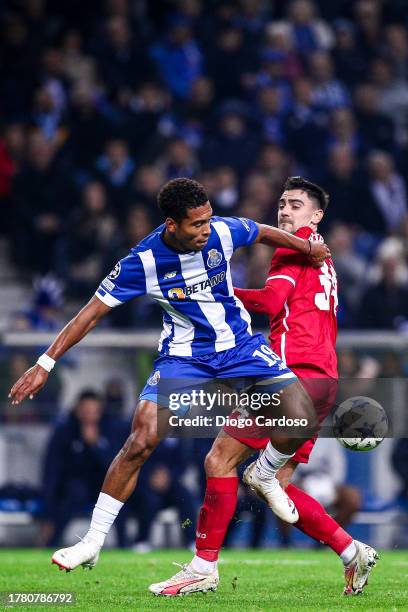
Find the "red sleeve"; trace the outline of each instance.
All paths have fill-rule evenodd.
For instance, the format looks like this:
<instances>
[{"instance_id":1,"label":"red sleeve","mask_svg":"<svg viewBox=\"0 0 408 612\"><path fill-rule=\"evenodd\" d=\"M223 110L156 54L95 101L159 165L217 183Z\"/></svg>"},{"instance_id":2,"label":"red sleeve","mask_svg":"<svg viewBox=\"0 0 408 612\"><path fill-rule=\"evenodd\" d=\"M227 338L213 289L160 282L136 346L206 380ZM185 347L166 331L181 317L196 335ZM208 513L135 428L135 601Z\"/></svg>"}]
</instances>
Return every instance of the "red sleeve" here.
<instances>
[{"instance_id":1,"label":"red sleeve","mask_svg":"<svg viewBox=\"0 0 408 612\"><path fill-rule=\"evenodd\" d=\"M297 280L306 260L305 256L290 249L278 248L272 258L271 265L265 285L264 289L242 289L234 288L235 295L242 301L246 309L253 312L259 312L264 313L273 318L280 313L289 297L296 285ZM312 231L308 228L302 228L295 234L307 239Z\"/></svg>"},{"instance_id":2,"label":"red sleeve","mask_svg":"<svg viewBox=\"0 0 408 612\"><path fill-rule=\"evenodd\" d=\"M294 288L302 265L296 261L296 253L289 255L285 255L283 263L275 254L272 260L271 267L264 288L260 289L242 289L234 288L235 295L242 301L246 309L253 312L262 312L273 318L283 309L285 303L288 299ZM292 261L290 267L286 260L290 258Z\"/></svg>"}]
</instances>

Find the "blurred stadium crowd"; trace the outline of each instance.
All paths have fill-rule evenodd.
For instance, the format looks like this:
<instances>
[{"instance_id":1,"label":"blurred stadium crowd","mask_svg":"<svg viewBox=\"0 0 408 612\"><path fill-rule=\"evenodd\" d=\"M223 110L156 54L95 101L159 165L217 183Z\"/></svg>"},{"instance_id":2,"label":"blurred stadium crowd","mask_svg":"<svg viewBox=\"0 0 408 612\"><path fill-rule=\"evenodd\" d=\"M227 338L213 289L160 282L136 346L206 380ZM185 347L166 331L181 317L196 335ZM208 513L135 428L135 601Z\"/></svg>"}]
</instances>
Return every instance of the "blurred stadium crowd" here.
<instances>
[{"instance_id":1,"label":"blurred stadium crowd","mask_svg":"<svg viewBox=\"0 0 408 612\"><path fill-rule=\"evenodd\" d=\"M404 0L294 0L285 2L254 0L172 0L139 1L13 0L0 6L1 41L0 46L1 113L0 136L0 231L7 237L22 279L53 272L64 282L66 298L86 299L118 258L161 222L154 199L164 181L179 176L194 177L206 185L216 214L245 216L275 224L277 199L286 176L301 174L324 185L332 200L321 228L334 254L341 287L340 327L404 329L408 310L408 213L406 176L408 169L408 22ZM236 285L262 285L270 252L243 253L235 263ZM144 302L125 307L110 320L113 327L157 323L157 312Z\"/></svg>"}]
</instances>

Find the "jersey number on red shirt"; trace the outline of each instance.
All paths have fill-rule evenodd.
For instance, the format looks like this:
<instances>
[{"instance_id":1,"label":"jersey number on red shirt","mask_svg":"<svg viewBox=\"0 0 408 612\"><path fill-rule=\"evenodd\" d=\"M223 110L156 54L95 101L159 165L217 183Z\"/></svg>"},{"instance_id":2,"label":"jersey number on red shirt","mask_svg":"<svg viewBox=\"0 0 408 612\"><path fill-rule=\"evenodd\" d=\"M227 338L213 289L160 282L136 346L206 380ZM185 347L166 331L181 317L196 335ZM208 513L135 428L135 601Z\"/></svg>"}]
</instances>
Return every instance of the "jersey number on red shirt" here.
<instances>
[{"instance_id":1,"label":"jersey number on red shirt","mask_svg":"<svg viewBox=\"0 0 408 612\"><path fill-rule=\"evenodd\" d=\"M316 307L323 311L329 311L331 302L330 297L333 296L333 313L336 315L338 303L337 286L337 279L335 271L332 265L325 262L320 269L319 279L324 291L316 294L314 300Z\"/></svg>"}]
</instances>

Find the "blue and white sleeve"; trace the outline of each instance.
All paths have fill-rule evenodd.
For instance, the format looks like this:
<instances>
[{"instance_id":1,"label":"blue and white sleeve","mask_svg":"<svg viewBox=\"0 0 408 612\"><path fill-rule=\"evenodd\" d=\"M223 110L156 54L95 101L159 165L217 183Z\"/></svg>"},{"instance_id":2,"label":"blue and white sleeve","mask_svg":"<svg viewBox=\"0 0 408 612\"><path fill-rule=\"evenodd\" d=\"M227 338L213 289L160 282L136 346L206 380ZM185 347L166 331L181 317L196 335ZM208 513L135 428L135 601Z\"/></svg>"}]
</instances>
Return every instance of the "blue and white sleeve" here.
<instances>
[{"instance_id":1,"label":"blue and white sleeve","mask_svg":"<svg viewBox=\"0 0 408 612\"><path fill-rule=\"evenodd\" d=\"M233 243L234 251L240 247L250 246L257 238L259 231L259 227L257 223L250 219L239 217L223 217L223 221L228 225L231 233Z\"/></svg>"},{"instance_id":2,"label":"blue and white sleeve","mask_svg":"<svg viewBox=\"0 0 408 612\"><path fill-rule=\"evenodd\" d=\"M107 305L113 308L134 298L146 294L146 287L145 272L139 255L131 252L128 256L120 260L100 284L95 294L99 299Z\"/></svg>"}]
</instances>

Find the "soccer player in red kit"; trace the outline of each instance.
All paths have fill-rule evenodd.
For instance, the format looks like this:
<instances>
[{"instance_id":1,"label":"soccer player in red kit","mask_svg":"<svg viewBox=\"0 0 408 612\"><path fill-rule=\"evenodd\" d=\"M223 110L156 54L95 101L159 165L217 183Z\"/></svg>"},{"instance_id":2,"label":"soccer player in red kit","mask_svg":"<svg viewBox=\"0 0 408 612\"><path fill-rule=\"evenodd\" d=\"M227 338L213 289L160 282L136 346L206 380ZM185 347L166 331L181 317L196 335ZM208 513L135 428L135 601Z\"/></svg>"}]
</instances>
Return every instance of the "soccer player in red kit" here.
<instances>
[{"instance_id":1,"label":"soccer player in red kit","mask_svg":"<svg viewBox=\"0 0 408 612\"><path fill-rule=\"evenodd\" d=\"M278 248L273 255L265 287L258 290L235 289L235 293L249 311L267 313L270 324L270 347L299 378L312 399L320 422L327 416L336 396L338 374L335 347L337 328L336 312L338 304L336 275L332 259L327 260L321 268L313 268L304 257L288 249ZM282 487L295 504L299 514L299 519L295 526L313 538L331 547L342 559L345 566L345 595L361 592L378 555L371 547L356 541L335 522L317 501L289 482L299 463L307 463L318 434L312 439L306 440L289 461L279 470L277 477ZM324 241L316 230L328 204L328 196L320 187L300 177L291 177L286 183L279 203L278 218L279 228L312 241ZM257 474L268 474L268 439L252 437L238 439L249 447L265 450L258 460L249 466L244 475L244 481L262 495L262 487L258 484Z\"/></svg>"}]
</instances>

